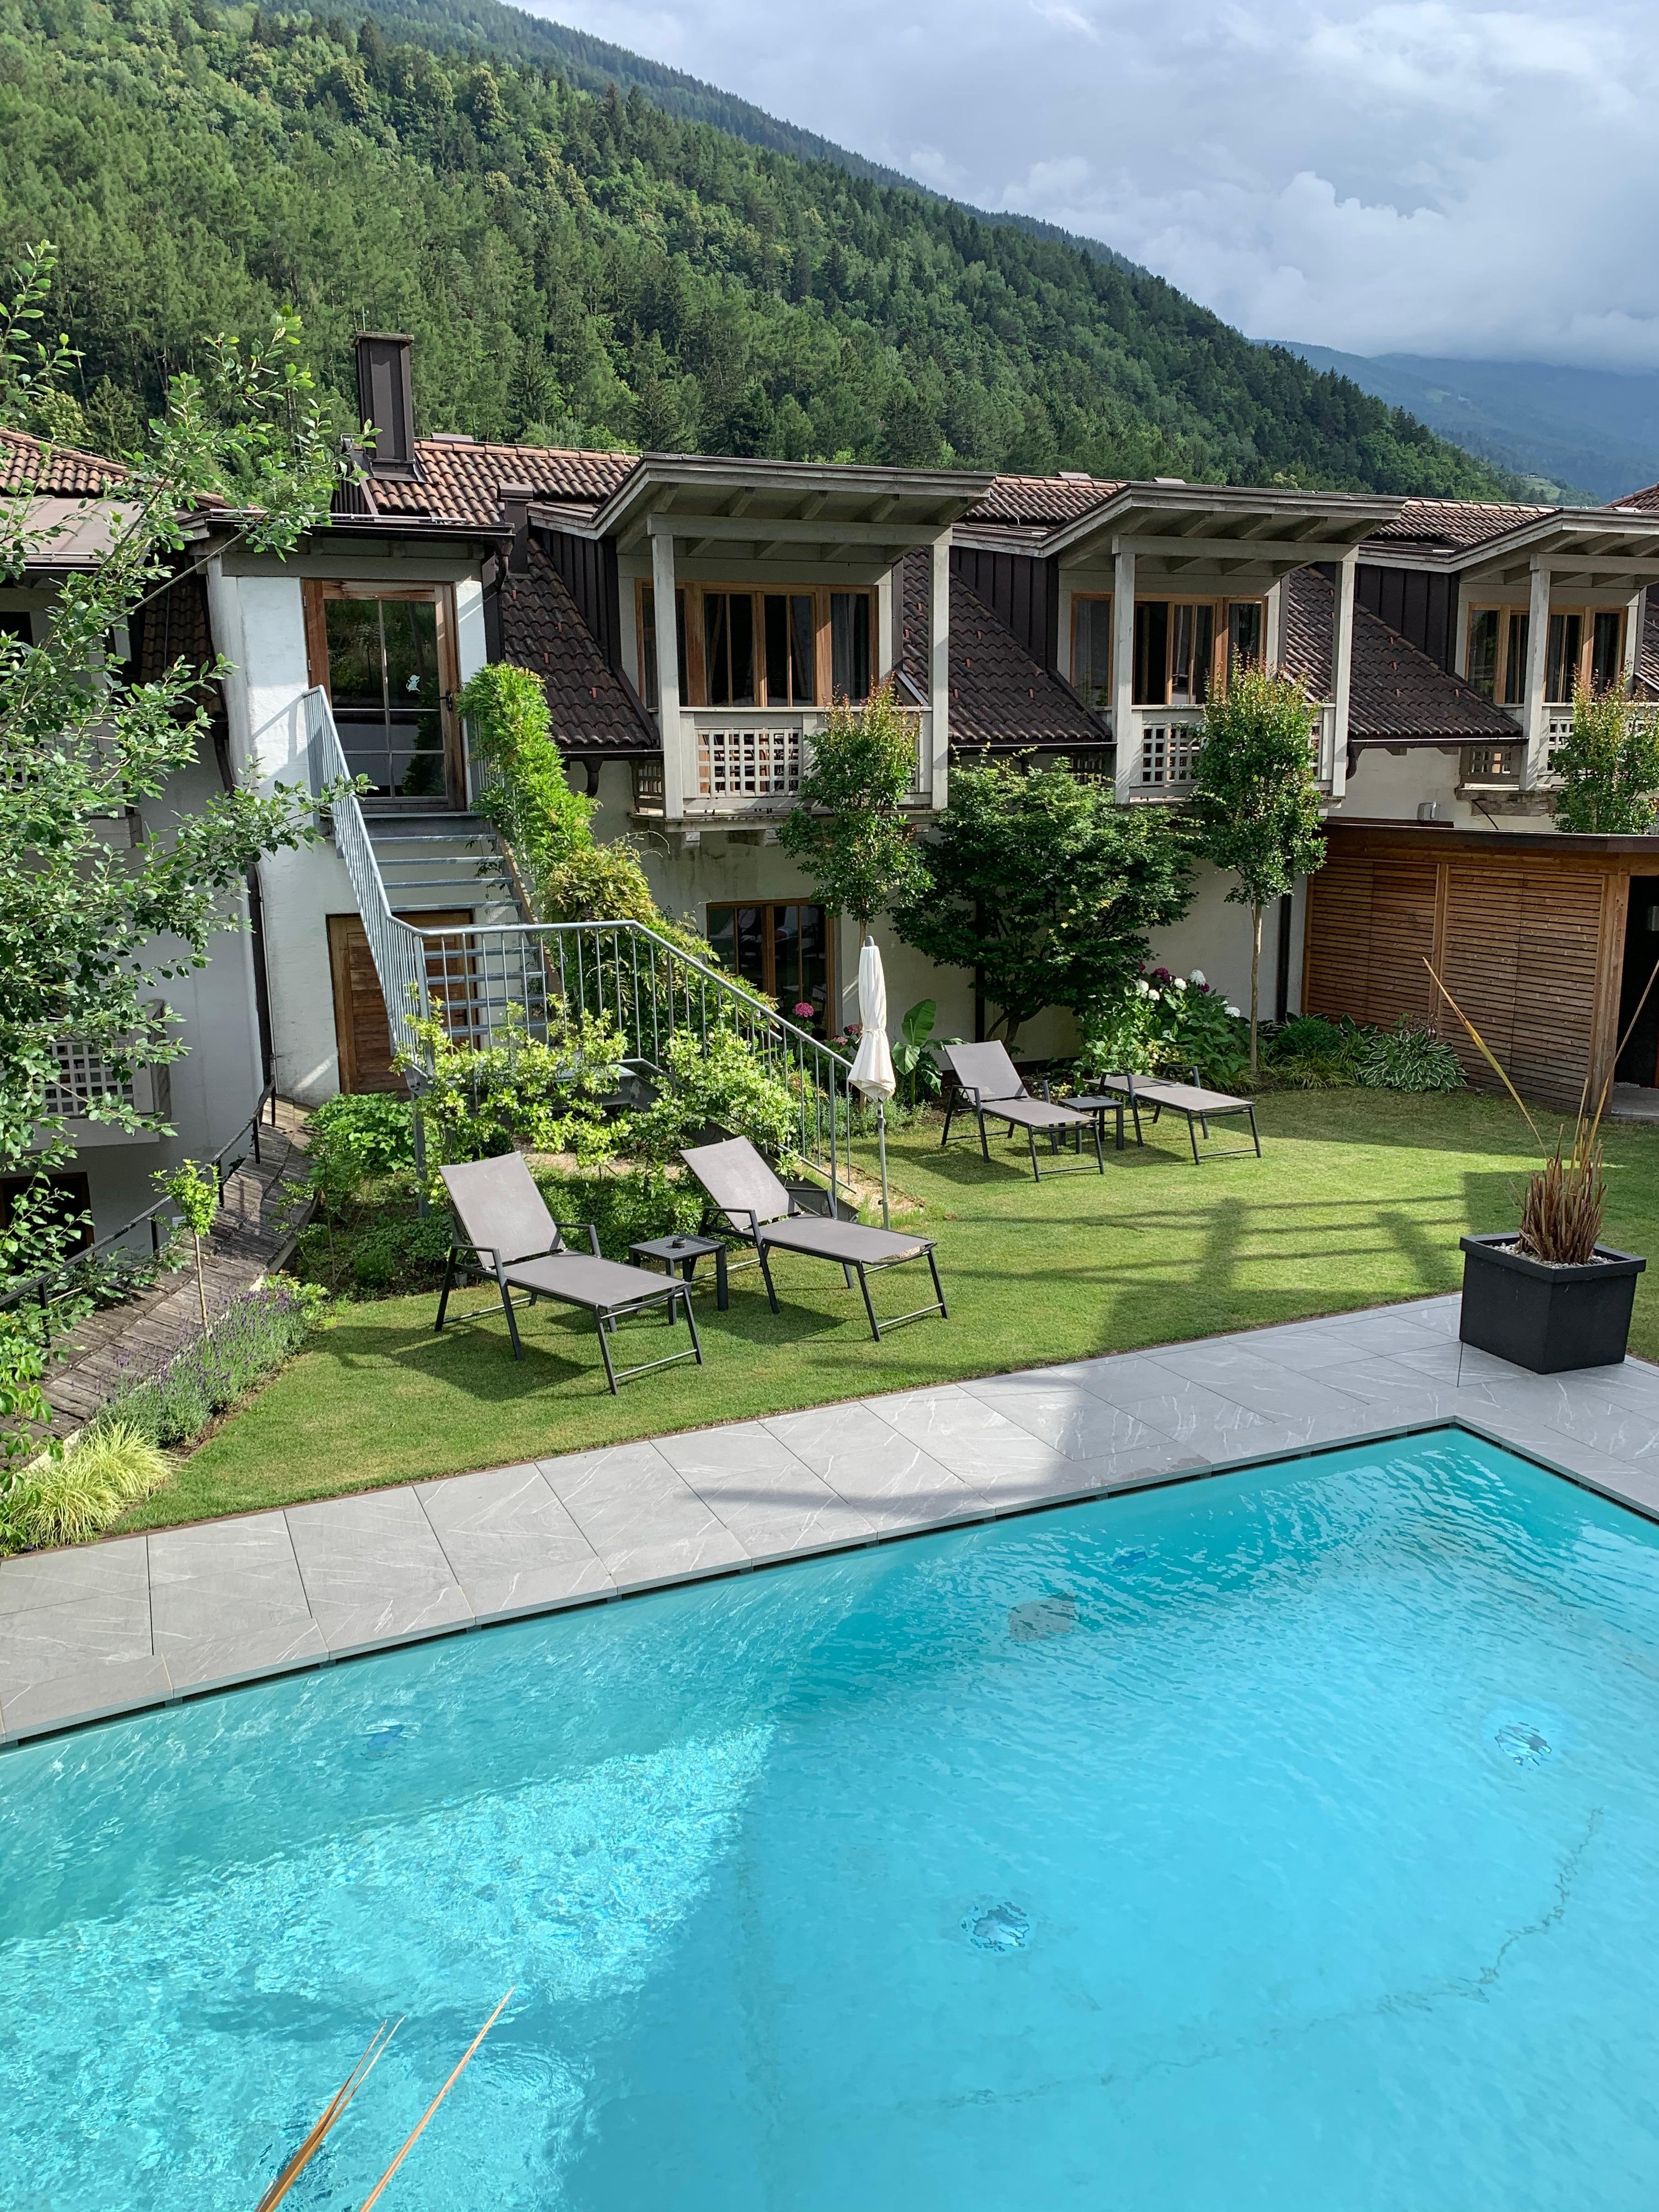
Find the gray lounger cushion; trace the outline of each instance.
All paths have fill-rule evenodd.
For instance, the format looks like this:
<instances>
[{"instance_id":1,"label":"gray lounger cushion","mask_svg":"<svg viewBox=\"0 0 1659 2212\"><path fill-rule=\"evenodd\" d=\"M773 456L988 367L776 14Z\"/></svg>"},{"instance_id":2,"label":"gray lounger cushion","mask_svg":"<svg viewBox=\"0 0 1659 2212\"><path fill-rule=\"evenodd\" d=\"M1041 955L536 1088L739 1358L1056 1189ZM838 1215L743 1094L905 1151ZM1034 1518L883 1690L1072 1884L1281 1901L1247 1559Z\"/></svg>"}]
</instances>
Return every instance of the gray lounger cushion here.
<instances>
[{"instance_id":1,"label":"gray lounger cushion","mask_svg":"<svg viewBox=\"0 0 1659 2212\"><path fill-rule=\"evenodd\" d=\"M504 1268L507 1281L513 1286L538 1291L571 1304L601 1311L662 1296L663 1283L641 1269L567 1249L545 1256L521 1261Z\"/></svg>"},{"instance_id":2,"label":"gray lounger cushion","mask_svg":"<svg viewBox=\"0 0 1659 2212\"><path fill-rule=\"evenodd\" d=\"M1250 1101L1188 1084L1153 1078L1135 1078L1132 1094L1137 1102L1160 1105L1195 1116L1248 1109ZM1127 1096L1131 1095L1128 1079L1121 1075L1104 1078L1105 1087Z\"/></svg>"},{"instance_id":3,"label":"gray lounger cushion","mask_svg":"<svg viewBox=\"0 0 1659 2212\"><path fill-rule=\"evenodd\" d=\"M873 1266L925 1255L930 1240L854 1223L806 1216L761 1225L759 1235L769 1248L790 1249L832 1260Z\"/></svg>"},{"instance_id":4,"label":"gray lounger cushion","mask_svg":"<svg viewBox=\"0 0 1659 2212\"><path fill-rule=\"evenodd\" d=\"M1031 1129L1088 1125L1091 1117L1072 1108L1033 1097L1026 1088L1002 1042L994 1042L941 1048L942 1055L963 1089L978 1094L975 1108L984 1115Z\"/></svg>"}]
</instances>

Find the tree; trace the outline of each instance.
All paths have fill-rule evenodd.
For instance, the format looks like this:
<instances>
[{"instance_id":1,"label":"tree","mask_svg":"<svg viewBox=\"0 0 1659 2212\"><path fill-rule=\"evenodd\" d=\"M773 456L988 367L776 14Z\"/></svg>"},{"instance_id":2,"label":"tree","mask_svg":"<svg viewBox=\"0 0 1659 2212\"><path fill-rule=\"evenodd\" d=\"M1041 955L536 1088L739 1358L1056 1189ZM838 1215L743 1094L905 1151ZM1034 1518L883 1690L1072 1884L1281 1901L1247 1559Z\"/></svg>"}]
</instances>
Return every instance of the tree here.
<instances>
[{"instance_id":1,"label":"tree","mask_svg":"<svg viewBox=\"0 0 1659 2212\"><path fill-rule=\"evenodd\" d=\"M891 683L880 686L860 708L835 702L823 730L813 739L811 763L800 782L799 802L779 829L779 840L814 883L826 907L854 918L861 942L876 915L917 894L926 882L926 870L902 801L915 781L917 738L915 722L896 707Z\"/></svg>"},{"instance_id":2,"label":"tree","mask_svg":"<svg viewBox=\"0 0 1659 2212\"><path fill-rule=\"evenodd\" d=\"M148 684L130 680L113 643L173 577L185 542L184 518L215 501L222 526L253 550L282 554L325 518L339 470L308 374L300 366L298 322L279 313L264 340L245 347L233 338L208 348L206 377L175 376L149 449L106 496L109 542L89 570L65 575L41 642L0 638L0 1172L32 1178L0 1243L0 1272L25 1270L58 1257L75 1225L52 1220L48 1173L73 1154L62 1114L47 1112L47 1086L65 1084L58 1043L74 1039L118 1083L181 1052L157 988L167 978L205 965L213 933L244 926L235 896L258 854L313 837L313 799L296 788L230 792L130 850L114 842L113 826L195 760L209 724L199 687L218 672L177 665ZM55 255L44 245L25 252L0 318L0 427L32 416L76 357L66 337L45 335ZM30 480L0 504L0 584L13 582L49 548L57 527L35 525ZM163 1126L104 1088L71 1098L74 1115L133 1129Z\"/></svg>"},{"instance_id":3,"label":"tree","mask_svg":"<svg viewBox=\"0 0 1659 2212\"><path fill-rule=\"evenodd\" d=\"M1553 757L1561 783L1554 802L1554 825L1563 832L1624 835L1649 833L1659 811L1659 732L1650 714L1641 710L1623 690L1593 691L1581 686L1575 690L1571 732Z\"/></svg>"},{"instance_id":4,"label":"tree","mask_svg":"<svg viewBox=\"0 0 1659 2212\"><path fill-rule=\"evenodd\" d=\"M953 771L949 805L939 819L936 841L922 848L926 880L895 910L899 935L936 963L977 969L1011 1048L1022 1026L1043 1008L1055 1004L1081 1013L1103 1006L1140 974L1148 957L1147 932L1180 919L1189 902L1189 856L1170 811L1153 806L1119 807L1109 788L1077 778L1066 764L1029 772L1016 764L995 763Z\"/></svg>"},{"instance_id":5,"label":"tree","mask_svg":"<svg viewBox=\"0 0 1659 2212\"><path fill-rule=\"evenodd\" d=\"M1226 897L1250 908L1252 931L1249 1063L1253 1079L1258 1073L1259 972L1264 908L1324 864L1325 850L1314 763L1316 711L1301 686L1285 677L1243 667L1206 707L1190 814L1202 853L1218 869L1232 872L1239 880Z\"/></svg>"}]
</instances>

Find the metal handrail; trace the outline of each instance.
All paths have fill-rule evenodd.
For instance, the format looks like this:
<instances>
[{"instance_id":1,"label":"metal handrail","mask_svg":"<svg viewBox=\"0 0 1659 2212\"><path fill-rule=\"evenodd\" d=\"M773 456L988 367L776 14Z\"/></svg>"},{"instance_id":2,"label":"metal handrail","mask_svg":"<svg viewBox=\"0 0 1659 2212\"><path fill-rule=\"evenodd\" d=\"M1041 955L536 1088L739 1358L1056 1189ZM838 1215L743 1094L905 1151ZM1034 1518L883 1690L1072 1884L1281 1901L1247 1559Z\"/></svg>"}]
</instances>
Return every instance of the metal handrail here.
<instances>
[{"instance_id":1,"label":"metal handrail","mask_svg":"<svg viewBox=\"0 0 1659 2212\"><path fill-rule=\"evenodd\" d=\"M732 1027L786 1082L797 1100L799 1151L839 1194L851 1126L850 1060L776 1012L743 984L635 921L565 923L526 922L423 930L392 914L327 696L319 686L304 693L301 702L312 790L331 815L335 842L352 885L385 1000L393 1050L414 1057L416 1021L437 999L453 1035L483 1047L517 1019L532 1034L545 1031L550 1007L557 1001L609 1015L621 1030L630 1060L660 1073L668 1037L685 1028L706 1040L712 1025ZM474 793L486 787L488 775L472 780Z\"/></svg>"},{"instance_id":2,"label":"metal handrail","mask_svg":"<svg viewBox=\"0 0 1659 2212\"><path fill-rule=\"evenodd\" d=\"M0 1291L0 1313L33 1297L40 1305L45 1341L51 1342L51 1304L77 1291L76 1279L135 1231L149 1227L151 1258L158 1257L161 1249L161 1218L171 1212L173 1223L183 1218L171 1198L163 1197L130 1221L66 1259L57 1267L22 1279ZM230 1158L245 1137L249 1138L255 1163L261 1161L259 1130L266 1109L270 1108L271 1127L276 1127L276 1083L270 1078L251 1115L209 1162L215 1170L219 1203L222 1206L226 1185L249 1157L246 1150Z\"/></svg>"}]
</instances>

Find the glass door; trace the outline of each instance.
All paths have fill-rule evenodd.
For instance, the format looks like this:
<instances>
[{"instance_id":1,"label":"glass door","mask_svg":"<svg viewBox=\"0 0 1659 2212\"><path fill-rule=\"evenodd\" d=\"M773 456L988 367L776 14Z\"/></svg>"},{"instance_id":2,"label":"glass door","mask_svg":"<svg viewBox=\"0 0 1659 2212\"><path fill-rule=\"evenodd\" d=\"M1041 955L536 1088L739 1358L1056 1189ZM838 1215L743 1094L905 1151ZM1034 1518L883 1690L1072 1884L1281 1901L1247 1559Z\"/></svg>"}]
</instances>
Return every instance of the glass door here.
<instances>
[{"instance_id":1,"label":"glass door","mask_svg":"<svg viewBox=\"0 0 1659 2212\"><path fill-rule=\"evenodd\" d=\"M710 905L708 910L708 932L711 947L726 967L775 1000L785 1018L817 1034L824 1035L830 1002L829 933L824 908L807 902L775 902L752 905Z\"/></svg>"},{"instance_id":2,"label":"glass door","mask_svg":"<svg viewBox=\"0 0 1659 2212\"><path fill-rule=\"evenodd\" d=\"M365 796L392 801L460 803L450 726L453 680L448 676L449 632L440 593L378 596L370 588L321 586L309 611L314 678L326 684L349 770L368 783Z\"/></svg>"}]
</instances>

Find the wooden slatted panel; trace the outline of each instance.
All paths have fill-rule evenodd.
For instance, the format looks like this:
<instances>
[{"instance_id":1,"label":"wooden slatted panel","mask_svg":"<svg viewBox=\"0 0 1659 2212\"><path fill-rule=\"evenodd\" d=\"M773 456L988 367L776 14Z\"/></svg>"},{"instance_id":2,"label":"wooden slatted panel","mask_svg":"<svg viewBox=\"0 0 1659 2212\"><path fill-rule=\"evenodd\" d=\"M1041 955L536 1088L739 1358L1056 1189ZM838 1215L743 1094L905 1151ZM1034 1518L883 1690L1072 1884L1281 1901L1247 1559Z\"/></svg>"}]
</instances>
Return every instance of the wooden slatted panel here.
<instances>
[{"instance_id":1,"label":"wooden slatted panel","mask_svg":"<svg viewBox=\"0 0 1659 2212\"><path fill-rule=\"evenodd\" d=\"M1372 915L1372 863L1365 858L1334 854L1322 869L1309 878L1304 1001L1304 1010L1337 1019L1346 1015L1361 1022L1366 1018Z\"/></svg>"},{"instance_id":2,"label":"wooden slatted panel","mask_svg":"<svg viewBox=\"0 0 1659 2212\"><path fill-rule=\"evenodd\" d=\"M1570 1108L1576 1107L1593 1052L1604 878L1584 872L1539 868L1528 876L1521 925L1519 971L1525 982L1516 995L1511 1057L1507 1072L1523 1097L1534 1097Z\"/></svg>"},{"instance_id":3,"label":"wooden slatted panel","mask_svg":"<svg viewBox=\"0 0 1659 2212\"><path fill-rule=\"evenodd\" d=\"M1411 862L1380 860L1373 864L1370 971L1366 1018L1379 1027L1392 1028L1403 1022L1418 1028L1430 1022L1435 994L1425 961L1432 957L1437 870L1434 860Z\"/></svg>"},{"instance_id":4,"label":"wooden slatted panel","mask_svg":"<svg viewBox=\"0 0 1659 2212\"><path fill-rule=\"evenodd\" d=\"M1528 874L1522 868L1463 864L1449 863L1443 977L1451 995L1506 1071L1511 1060ZM1496 1079L1452 1011L1444 1009L1436 1025L1457 1053L1468 1079L1478 1088L1493 1088Z\"/></svg>"}]
</instances>

